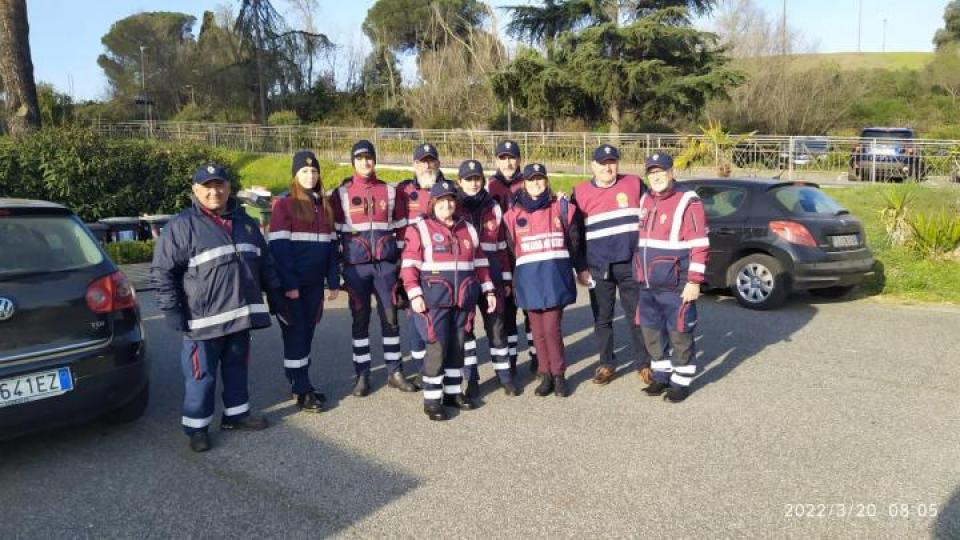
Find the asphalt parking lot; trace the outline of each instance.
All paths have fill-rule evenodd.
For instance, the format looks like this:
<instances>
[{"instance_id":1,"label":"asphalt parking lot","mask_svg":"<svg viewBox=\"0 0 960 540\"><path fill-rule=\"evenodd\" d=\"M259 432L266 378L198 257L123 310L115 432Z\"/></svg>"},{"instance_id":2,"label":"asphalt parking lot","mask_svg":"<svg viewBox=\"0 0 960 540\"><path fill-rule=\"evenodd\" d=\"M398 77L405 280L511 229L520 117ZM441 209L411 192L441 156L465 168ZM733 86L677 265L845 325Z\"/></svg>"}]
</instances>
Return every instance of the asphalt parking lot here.
<instances>
[{"instance_id":1,"label":"asphalt parking lot","mask_svg":"<svg viewBox=\"0 0 960 540\"><path fill-rule=\"evenodd\" d=\"M329 306L316 336L313 378L333 403L321 416L295 412L281 368L282 349L277 328L256 333L251 364L253 405L266 413L272 428L253 434L213 432L213 451L192 454L180 429L179 339L158 320L151 292L140 294L152 364L152 401L143 419L127 426L92 424L0 444L0 537L471 537L958 537L960 533L960 408L958 404L960 308L895 306L868 301L824 302L801 296L772 314L743 310L731 298L707 296L702 302L698 363L703 367L690 399L676 406L642 394L640 381L628 365L609 387L590 384L595 358L589 308L581 290L581 303L568 309L564 323L573 396L537 398L523 363L524 394L510 399L497 389L489 364L482 368L484 406L439 424L425 419L419 397L384 387L382 361L375 361L375 393L364 399L349 397L351 378L349 318L342 299ZM624 365L630 355L620 319L617 342Z\"/></svg>"}]
</instances>

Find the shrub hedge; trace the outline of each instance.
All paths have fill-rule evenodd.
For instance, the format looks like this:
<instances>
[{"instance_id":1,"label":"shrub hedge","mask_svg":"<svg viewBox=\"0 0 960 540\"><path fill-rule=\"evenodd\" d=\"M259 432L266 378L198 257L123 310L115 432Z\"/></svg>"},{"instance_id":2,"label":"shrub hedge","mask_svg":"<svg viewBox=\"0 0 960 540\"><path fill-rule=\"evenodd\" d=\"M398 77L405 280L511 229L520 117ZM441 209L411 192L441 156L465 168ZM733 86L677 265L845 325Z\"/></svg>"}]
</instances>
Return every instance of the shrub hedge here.
<instances>
[{"instance_id":1,"label":"shrub hedge","mask_svg":"<svg viewBox=\"0 0 960 540\"><path fill-rule=\"evenodd\" d=\"M216 160L230 167L228 154L203 145L140 140L112 140L98 135L89 130L76 128L55 128L42 130L19 140L0 138L0 196L48 200L67 205L86 222L113 216L134 216L157 213L172 213L189 205L191 176L198 166L210 160ZM240 188L235 178L235 189Z\"/></svg>"},{"instance_id":2,"label":"shrub hedge","mask_svg":"<svg viewBox=\"0 0 960 540\"><path fill-rule=\"evenodd\" d=\"M107 243L105 246L108 254L115 264L128 264L149 262L153 259L154 241L151 240L147 241L122 241Z\"/></svg>"}]
</instances>

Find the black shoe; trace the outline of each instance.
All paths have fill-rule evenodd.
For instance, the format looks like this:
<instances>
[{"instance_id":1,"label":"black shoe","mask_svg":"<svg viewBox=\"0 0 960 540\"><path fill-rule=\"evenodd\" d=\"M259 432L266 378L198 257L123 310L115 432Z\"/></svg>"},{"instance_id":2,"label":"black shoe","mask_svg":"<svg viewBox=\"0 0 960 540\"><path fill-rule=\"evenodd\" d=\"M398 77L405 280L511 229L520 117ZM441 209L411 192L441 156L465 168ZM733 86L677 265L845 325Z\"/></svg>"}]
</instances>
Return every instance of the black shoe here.
<instances>
[{"instance_id":1,"label":"black shoe","mask_svg":"<svg viewBox=\"0 0 960 540\"><path fill-rule=\"evenodd\" d=\"M535 390L535 394L538 396L543 397L547 396L553 392L554 386L554 380L552 375L548 373L544 373L540 375L541 379L540 383Z\"/></svg>"},{"instance_id":2,"label":"black shoe","mask_svg":"<svg viewBox=\"0 0 960 540\"><path fill-rule=\"evenodd\" d=\"M462 394L445 394L443 397L443 405L462 410L473 410L478 407L476 403Z\"/></svg>"},{"instance_id":3,"label":"black shoe","mask_svg":"<svg viewBox=\"0 0 960 540\"><path fill-rule=\"evenodd\" d=\"M296 399L296 404L299 409L304 412L319 413L323 411L322 407L326 397L321 393L313 391L303 394L299 394L295 395Z\"/></svg>"},{"instance_id":4,"label":"black shoe","mask_svg":"<svg viewBox=\"0 0 960 540\"><path fill-rule=\"evenodd\" d=\"M365 374L359 375L355 378L355 383L353 388L351 394L356 397L363 397L369 394L369 374Z\"/></svg>"},{"instance_id":5,"label":"black shoe","mask_svg":"<svg viewBox=\"0 0 960 540\"><path fill-rule=\"evenodd\" d=\"M680 386L671 386L667 391L664 399L672 403L678 403L684 401L689 395L689 388Z\"/></svg>"},{"instance_id":6,"label":"black shoe","mask_svg":"<svg viewBox=\"0 0 960 540\"><path fill-rule=\"evenodd\" d=\"M424 404L424 413L428 416L430 420L437 421L443 421L448 420L449 417L443 405L439 403Z\"/></svg>"},{"instance_id":7,"label":"black shoe","mask_svg":"<svg viewBox=\"0 0 960 540\"><path fill-rule=\"evenodd\" d=\"M195 452L204 452L209 450L211 446L208 434L206 431L199 431L191 434L189 438L189 445L191 450Z\"/></svg>"},{"instance_id":8,"label":"black shoe","mask_svg":"<svg viewBox=\"0 0 960 540\"><path fill-rule=\"evenodd\" d=\"M396 370L387 378L387 385L393 388L395 388L403 392L414 392L418 389L406 379L400 370Z\"/></svg>"},{"instance_id":9,"label":"black shoe","mask_svg":"<svg viewBox=\"0 0 960 540\"><path fill-rule=\"evenodd\" d=\"M250 431L257 431L262 430L268 427L266 419L260 416L249 415L239 420L231 421L221 421L221 430Z\"/></svg>"},{"instance_id":10,"label":"black shoe","mask_svg":"<svg viewBox=\"0 0 960 540\"><path fill-rule=\"evenodd\" d=\"M515 377L517 373L517 368L515 363L513 362L512 361L508 370L511 375L511 377Z\"/></svg>"},{"instance_id":11,"label":"black shoe","mask_svg":"<svg viewBox=\"0 0 960 540\"><path fill-rule=\"evenodd\" d=\"M422 379L422 375L417 374L413 379L409 380L410 384L412 384L416 391L421 391L423 388Z\"/></svg>"},{"instance_id":12,"label":"black shoe","mask_svg":"<svg viewBox=\"0 0 960 540\"><path fill-rule=\"evenodd\" d=\"M509 396L518 396L519 392L516 386L511 382L501 382L501 386L503 389L505 394Z\"/></svg>"},{"instance_id":13,"label":"black shoe","mask_svg":"<svg viewBox=\"0 0 960 540\"><path fill-rule=\"evenodd\" d=\"M659 396L666 392L670 387L669 383L655 381L648 386L642 389L643 392L650 396Z\"/></svg>"},{"instance_id":14,"label":"black shoe","mask_svg":"<svg viewBox=\"0 0 960 540\"><path fill-rule=\"evenodd\" d=\"M565 397L569 396L569 390L566 384L565 378L566 377L562 374L554 376L554 392L556 396L561 397Z\"/></svg>"},{"instance_id":15,"label":"black shoe","mask_svg":"<svg viewBox=\"0 0 960 540\"><path fill-rule=\"evenodd\" d=\"M466 397L474 400L479 398L479 385L478 381L467 381L463 392Z\"/></svg>"}]
</instances>

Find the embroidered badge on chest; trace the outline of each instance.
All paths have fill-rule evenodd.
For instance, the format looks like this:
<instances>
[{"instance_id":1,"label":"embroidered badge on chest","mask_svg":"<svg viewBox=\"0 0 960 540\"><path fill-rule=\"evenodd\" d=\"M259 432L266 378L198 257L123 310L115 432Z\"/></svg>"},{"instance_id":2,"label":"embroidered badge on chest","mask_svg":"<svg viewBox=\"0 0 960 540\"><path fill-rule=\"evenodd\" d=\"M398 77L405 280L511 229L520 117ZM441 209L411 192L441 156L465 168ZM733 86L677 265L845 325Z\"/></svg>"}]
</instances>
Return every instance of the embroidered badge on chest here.
<instances>
[{"instance_id":1,"label":"embroidered badge on chest","mask_svg":"<svg viewBox=\"0 0 960 540\"><path fill-rule=\"evenodd\" d=\"M464 239L462 240L465 251L466 250L470 250L472 246L471 241L467 239Z\"/></svg>"},{"instance_id":2,"label":"embroidered badge on chest","mask_svg":"<svg viewBox=\"0 0 960 540\"><path fill-rule=\"evenodd\" d=\"M562 225L559 217L554 217L554 224L555 228L559 229L562 228Z\"/></svg>"},{"instance_id":3,"label":"embroidered badge on chest","mask_svg":"<svg viewBox=\"0 0 960 540\"><path fill-rule=\"evenodd\" d=\"M616 195L617 204L619 208L627 208L629 202L628 197L625 193L621 192Z\"/></svg>"},{"instance_id":4,"label":"embroidered badge on chest","mask_svg":"<svg viewBox=\"0 0 960 540\"><path fill-rule=\"evenodd\" d=\"M489 220L486 224L486 228L490 231L495 231L497 227L496 221L494 220Z\"/></svg>"},{"instance_id":5,"label":"embroidered badge on chest","mask_svg":"<svg viewBox=\"0 0 960 540\"><path fill-rule=\"evenodd\" d=\"M417 191L412 191L409 196L410 200L415 201L419 198L419 192Z\"/></svg>"},{"instance_id":6,"label":"embroidered badge on chest","mask_svg":"<svg viewBox=\"0 0 960 540\"><path fill-rule=\"evenodd\" d=\"M387 202L384 200L380 200L379 203L379 207L381 210L385 210L387 207Z\"/></svg>"},{"instance_id":7,"label":"embroidered badge on chest","mask_svg":"<svg viewBox=\"0 0 960 540\"><path fill-rule=\"evenodd\" d=\"M444 240L444 236L440 233L435 233L433 236L433 240L436 242L443 242Z\"/></svg>"},{"instance_id":8,"label":"embroidered badge on chest","mask_svg":"<svg viewBox=\"0 0 960 540\"><path fill-rule=\"evenodd\" d=\"M661 214L660 217L660 225L664 225L665 224L667 219L667 215L665 214Z\"/></svg>"},{"instance_id":9,"label":"embroidered badge on chest","mask_svg":"<svg viewBox=\"0 0 960 540\"><path fill-rule=\"evenodd\" d=\"M517 219L516 223L518 227L526 227L529 221L525 218L521 217Z\"/></svg>"}]
</instances>

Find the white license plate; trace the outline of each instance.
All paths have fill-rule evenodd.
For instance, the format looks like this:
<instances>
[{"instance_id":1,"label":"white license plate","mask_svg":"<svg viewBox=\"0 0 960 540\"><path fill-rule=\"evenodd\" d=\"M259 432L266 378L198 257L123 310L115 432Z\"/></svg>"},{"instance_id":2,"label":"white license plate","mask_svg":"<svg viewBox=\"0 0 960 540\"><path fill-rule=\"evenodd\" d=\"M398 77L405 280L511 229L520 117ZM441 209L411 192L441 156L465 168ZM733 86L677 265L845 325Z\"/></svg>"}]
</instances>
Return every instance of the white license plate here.
<instances>
[{"instance_id":1,"label":"white license plate","mask_svg":"<svg viewBox=\"0 0 960 540\"><path fill-rule=\"evenodd\" d=\"M834 247L857 247L859 244L859 238L857 234L853 234L851 235L839 235L830 237L831 245Z\"/></svg>"},{"instance_id":2,"label":"white license plate","mask_svg":"<svg viewBox=\"0 0 960 540\"><path fill-rule=\"evenodd\" d=\"M56 370L34 373L18 377L0 380L0 407L3 407L60 395L73 389L73 381L69 368L60 368Z\"/></svg>"}]
</instances>

